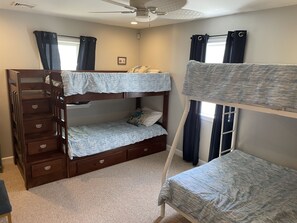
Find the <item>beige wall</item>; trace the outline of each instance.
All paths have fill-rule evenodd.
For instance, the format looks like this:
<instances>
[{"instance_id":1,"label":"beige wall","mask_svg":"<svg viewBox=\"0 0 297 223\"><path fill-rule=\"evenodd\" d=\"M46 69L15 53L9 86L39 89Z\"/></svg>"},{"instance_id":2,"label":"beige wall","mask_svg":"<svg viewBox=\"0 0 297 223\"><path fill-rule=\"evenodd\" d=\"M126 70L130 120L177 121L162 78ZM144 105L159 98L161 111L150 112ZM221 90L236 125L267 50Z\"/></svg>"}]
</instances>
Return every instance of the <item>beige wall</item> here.
<instances>
[{"instance_id":1,"label":"beige wall","mask_svg":"<svg viewBox=\"0 0 297 223\"><path fill-rule=\"evenodd\" d=\"M5 73L5 69L14 68L26 68L31 69L35 68L40 69L40 61L35 39L32 32L36 30L51 31L60 34L75 36L85 35L92 36L97 38L96 62L96 69L125 70L138 64L139 52L139 45L136 36L137 30L109 26L55 17L13 12L12 11L0 10L0 25L1 29L0 40L0 96L1 100L0 109L0 141L2 152L2 157L12 156L10 126ZM121 117L125 114L129 113L129 108L125 105L123 110L118 107L123 105L121 102L119 106L112 105L111 112L105 112L104 118L108 119L118 115ZM127 66L117 66L117 56L127 56ZM112 103L105 101L102 105L96 103L90 109L96 111ZM80 109L69 112L81 116L88 111L87 110ZM98 115L94 117L100 119ZM117 111L121 111L120 115Z\"/></svg>"},{"instance_id":2,"label":"beige wall","mask_svg":"<svg viewBox=\"0 0 297 223\"><path fill-rule=\"evenodd\" d=\"M245 61L252 63L282 63L297 64L297 53L297 30L294 25L297 18L297 6L283 8L202 20L179 24L142 30L142 37L140 41L135 38L137 31L133 30L53 17L23 14L6 11L0 11L0 25L1 29L0 42L0 96L2 100L0 111L1 118L0 125L0 140L3 156L11 155L10 129L4 68L39 68L39 58L32 32L34 30L46 30L68 35L88 35L97 37L98 41L96 56L96 69L126 69L137 64L147 65L172 73L173 81L169 107L169 130L168 144L171 145L184 105L184 97L181 93L187 62L189 57L190 37L198 33L202 34L207 33L211 35L225 33L229 30L248 29L248 40ZM238 145L241 149L288 166L296 166L294 159L297 155L297 141L295 137L297 133L297 121L280 117L265 115L247 111L241 112L239 138ZM207 160L209 135L211 123L203 120L202 126L208 133L203 135L201 142L201 149L200 156L202 160ZM78 109L70 111L76 117L80 117L83 121L90 122L89 110ZM123 116L123 113L110 115L104 107L112 102L106 101L103 106L97 105L90 110L106 113L107 119L114 115ZM126 67L117 67L116 62L116 56L128 56L128 63ZM145 102L152 107L158 108L158 100L149 99ZM126 110L131 109L126 105L120 105ZM117 106L112 105L112 110L117 111ZM178 147L182 149L181 138ZM73 119L74 124L78 119ZM275 158L281 156L279 160ZM84 116L86 112L88 116Z\"/></svg>"},{"instance_id":3,"label":"beige wall","mask_svg":"<svg viewBox=\"0 0 297 223\"><path fill-rule=\"evenodd\" d=\"M174 135L184 107L184 98L181 93L183 81L186 69L186 64L189 58L190 38L193 34L207 34L211 35L220 34L225 34L229 30L244 29L248 30L248 40L247 44L245 62L254 63L274 63L297 64L297 58L296 54L297 50L297 31L295 22L297 21L297 6L249 13L196 21L180 24L142 30L142 37L140 43L140 63L169 71L173 78L173 89L170 96L169 133L169 140L168 144L171 145ZM254 154L285 165L297 167L297 163L291 157L297 157L297 121L274 116L265 115L252 112L244 111L241 116L238 146L242 149ZM208 147L204 137L204 143L201 147L200 158L207 161ZM182 149L181 138L178 147ZM202 123L208 128L210 124ZM267 140L270 138L274 138L274 140ZM276 158L281 154L280 159ZM265 136L262 137L263 132Z\"/></svg>"}]
</instances>

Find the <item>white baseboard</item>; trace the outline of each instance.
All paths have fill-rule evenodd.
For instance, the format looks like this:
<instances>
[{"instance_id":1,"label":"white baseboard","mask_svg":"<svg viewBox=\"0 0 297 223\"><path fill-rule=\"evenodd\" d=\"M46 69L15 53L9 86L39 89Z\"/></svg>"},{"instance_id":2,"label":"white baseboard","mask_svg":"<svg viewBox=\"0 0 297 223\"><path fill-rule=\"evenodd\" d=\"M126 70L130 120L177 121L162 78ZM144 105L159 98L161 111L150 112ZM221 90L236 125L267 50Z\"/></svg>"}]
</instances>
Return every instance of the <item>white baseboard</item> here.
<instances>
[{"instance_id":1,"label":"white baseboard","mask_svg":"<svg viewBox=\"0 0 297 223\"><path fill-rule=\"evenodd\" d=\"M12 163L13 163L13 156L8 156L10 157L6 157L2 158L2 164L4 164L7 163L5 164Z\"/></svg>"},{"instance_id":2,"label":"white baseboard","mask_svg":"<svg viewBox=\"0 0 297 223\"><path fill-rule=\"evenodd\" d=\"M183 153L181 149L177 148L176 147L175 154L176 155L180 157L183 157ZM202 165L208 162L205 161L200 159L199 159L199 163L197 164ZM170 151L171 147L170 145L166 145L166 150L169 151Z\"/></svg>"}]
</instances>

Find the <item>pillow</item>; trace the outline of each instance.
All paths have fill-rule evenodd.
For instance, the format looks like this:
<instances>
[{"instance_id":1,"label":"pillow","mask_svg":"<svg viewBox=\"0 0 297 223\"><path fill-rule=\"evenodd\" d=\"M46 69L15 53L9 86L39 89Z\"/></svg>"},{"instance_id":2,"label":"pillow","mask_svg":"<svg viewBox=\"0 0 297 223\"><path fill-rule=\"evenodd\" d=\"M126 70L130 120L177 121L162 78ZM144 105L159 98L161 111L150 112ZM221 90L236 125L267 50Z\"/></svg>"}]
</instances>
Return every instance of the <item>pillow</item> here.
<instances>
[{"instance_id":1,"label":"pillow","mask_svg":"<svg viewBox=\"0 0 297 223\"><path fill-rule=\"evenodd\" d=\"M157 69L155 69L149 68L147 71L147 73L161 73L161 70Z\"/></svg>"},{"instance_id":2,"label":"pillow","mask_svg":"<svg viewBox=\"0 0 297 223\"><path fill-rule=\"evenodd\" d=\"M127 122L136 126L143 125L149 127L147 126L151 126L154 124L161 118L162 114L162 112L151 110L153 109L146 108L142 108L144 109L138 109L133 113L127 121Z\"/></svg>"},{"instance_id":3,"label":"pillow","mask_svg":"<svg viewBox=\"0 0 297 223\"><path fill-rule=\"evenodd\" d=\"M147 73L147 71L148 71L150 67L148 66L143 66L137 65L139 66L136 66L132 68L131 68L126 72L129 73Z\"/></svg>"},{"instance_id":4,"label":"pillow","mask_svg":"<svg viewBox=\"0 0 297 223\"><path fill-rule=\"evenodd\" d=\"M127 121L127 123L129 123L133 125L138 126L142 124L141 121L142 112L141 109L137 109L134 113L133 112Z\"/></svg>"},{"instance_id":5,"label":"pillow","mask_svg":"<svg viewBox=\"0 0 297 223\"><path fill-rule=\"evenodd\" d=\"M131 68L126 72L129 73L134 73L136 69L137 70L142 66L138 65L136 66L135 66Z\"/></svg>"},{"instance_id":6,"label":"pillow","mask_svg":"<svg viewBox=\"0 0 297 223\"><path fill-rule=\"evenodd\" d=\"M141 124L147 126L151 126L157 122L161 117L162 116L162 112L152 110L152 109L147 108L143 108L142 110L142 114L140 120Z\"/></svg>"},{"instance_id":7,"label":"pillow","mask_svg":"<svg viewBox=\"0 0 297 223\"><path fill-rule=\"evenodd\" d=\"M140 73L146 73L150 67L146 66L142 66L138 68L138 70L137 68L135 72Z\"/></svg>"}]
</instances>

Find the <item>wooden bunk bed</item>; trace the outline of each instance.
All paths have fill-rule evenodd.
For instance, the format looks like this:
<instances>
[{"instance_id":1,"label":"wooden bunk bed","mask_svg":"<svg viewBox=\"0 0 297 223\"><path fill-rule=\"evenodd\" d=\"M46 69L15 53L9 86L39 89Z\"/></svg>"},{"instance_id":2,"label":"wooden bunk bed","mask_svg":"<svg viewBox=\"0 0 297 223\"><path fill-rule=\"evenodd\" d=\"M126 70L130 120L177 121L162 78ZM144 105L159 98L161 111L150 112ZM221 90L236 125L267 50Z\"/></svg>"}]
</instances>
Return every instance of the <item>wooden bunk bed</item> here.
<instances>
[{"instance_id":1,"label":"wooden bunk bed","mask_svg":"<svg viewBox=\"0 0 297 223\"><path fill-rule=\"evenodd\" d=\"M68 143L67 113L67 104L74 103L82 101L114 99L121 99L136 98L136 108L141 108L141 98L149 96L163 96L163 116L161 125L166 129L168 120L167 118L168 114L168 109L169 91L145 92L130 92L108 93L93 93L77 94L66 96L65 97L64 90L61 86L56 86L52 83L62 82L62 78L60 72L52 72L50 76L51 90L54 100L54 116L58 124L58 134L60 137L63 148L67 151L69 150ZM125 146L98 154L85 157L78 157L71 159L67 159L68 175L70 177L108 166L154 153L159 152L166 149L166 135L163 135L152 138L130 145ZM113 72L109 75L115 75L117 73ZM104 75L108 75L106 71ZM131 73L126 75L132 75Z\"/></svg>"},{"instance_id":2,"label":"wooden bunk bed","mask_svg":"<svg viewBox=\"0 0 297 223\"><path fill-rule=\"evenodd\" d=\"M296 94L297 84L297 65L267 65L245 64L205 64L190 60L187 67L187 73L185 78L183 92L186 96L186 105L164 168L162 178L162 186L159 196L159 205L161 205L161 220L165 215L165 204L169 205L191 222L201 223L214 222L257 222L261 223L268 222L297 222L297 171L284 167L279 166L245 153L236 148L237 116L239 108L279 115L293 118L297 118L297 99ZM176 175L167 179L169 168L183 127L190 107L190 100L207 101L223 105L223 112L227 106L237 107L233 112L235 117L233 129L233 137L230 150L232 152L225 155L220 146L220 157L208 163ZM230 115L230 112L225 112L221 115L223 121L225 115ZM221 138L224 134L224 127L222 123Z\"/></svg>"},{"instance_id":3,"label":"wooden bunk bed","mask_svg":"<svg viewBox=\"0 0 297 223\"><path fill-rule=\"evenodd\" d=\"M149 96L159 96L163 97L163 113L162 118L159 123L166 131L168 113L169 89L150 92L149 91L143 92L139 91L108 93L100 92L79 94L65 95L62 82L61 71L33 70L16 69L14 70L7 70L7 78L9 94L11 115L11 121L14 151L14 160L23 176L25 183L27 189L36 186L64 178L78 175L150 154L162 151L166 149L166 135L162 135L146 139L142 141L83 157L69 157L67 110L67 104L89 101L100 100L120 99L135 98L136 104L135 108L141 107L141 98ZM92 71L93 75L105 73L103 75L127 75L122 72L108 71ZM166 78L170 80L169 74L164 74Z\"/></svg>"}]
</instances>

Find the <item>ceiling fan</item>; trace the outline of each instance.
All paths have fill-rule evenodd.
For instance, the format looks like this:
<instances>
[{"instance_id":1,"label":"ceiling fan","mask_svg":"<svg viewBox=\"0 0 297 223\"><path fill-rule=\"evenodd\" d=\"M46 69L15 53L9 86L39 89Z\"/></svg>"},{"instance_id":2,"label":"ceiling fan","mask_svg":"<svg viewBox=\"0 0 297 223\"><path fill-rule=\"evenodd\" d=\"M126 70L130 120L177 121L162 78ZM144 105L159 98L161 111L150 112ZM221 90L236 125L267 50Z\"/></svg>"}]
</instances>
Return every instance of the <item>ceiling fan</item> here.
<instances>
[{"instance_id":1,"label":"ceiling fan","mask_svg":"<svg viewBox=\"0 0 297 223\"><path fill-rule=\"evenodd\" d=\"M102 1L115 5L120 6L126 9L125 11L106 11L92 12L95 13L114 13L131 14L136 13L135 21L139 22L149 22L154 20L159 16L164 16L171 12L178 10L180 10L187 2L187 0L131 0L129 1L129 5L118 1L112 0L102 0Z\"/></svg>"}]
</instances>

